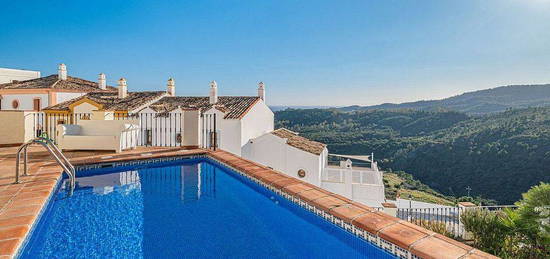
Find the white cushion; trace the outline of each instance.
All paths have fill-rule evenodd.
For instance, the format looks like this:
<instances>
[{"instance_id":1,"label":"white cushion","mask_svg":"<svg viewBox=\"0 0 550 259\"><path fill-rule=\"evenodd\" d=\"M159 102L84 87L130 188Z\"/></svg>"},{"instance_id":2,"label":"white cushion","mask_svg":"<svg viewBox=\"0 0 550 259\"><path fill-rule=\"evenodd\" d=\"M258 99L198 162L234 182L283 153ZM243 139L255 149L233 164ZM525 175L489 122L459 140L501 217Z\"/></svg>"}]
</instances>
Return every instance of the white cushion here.
<instances>
[{"instance_id":1,"label":"white cushion","mask_svg":"<svg viewBox=\"0 0 550 259\"><path fill-rule=\"evenodd\" d=\"M62 125L58 125L58 131L61 131L57 133L60 135L79 135L81 132L81 128L79 125L61 124Z\"/></svg>"}]
</instances>

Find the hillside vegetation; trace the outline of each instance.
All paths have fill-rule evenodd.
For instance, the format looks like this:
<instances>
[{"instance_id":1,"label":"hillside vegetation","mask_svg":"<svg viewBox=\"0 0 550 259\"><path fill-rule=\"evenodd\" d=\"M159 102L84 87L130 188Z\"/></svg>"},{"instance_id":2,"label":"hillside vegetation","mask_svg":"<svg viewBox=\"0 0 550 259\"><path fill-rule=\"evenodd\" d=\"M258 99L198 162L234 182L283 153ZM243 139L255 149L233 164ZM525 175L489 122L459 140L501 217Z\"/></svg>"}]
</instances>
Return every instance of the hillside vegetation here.
<instances>
[{"instance_id":1,"label":"hillside vegetation","mask_svg":"<svg viewBox=\"0 0 550 259\"><path fill-rule=\"evenodd\" d=\"M516 85L499 87L466 93L440 100L418 101L398 104L388 103L371 106L351 106L339 108L342 111L378 110L385 109L415 109L433 111L442 110L440 109L457 111L473 115L479 115L504 111L509 108L522 108L550 106L550 84L543 85Z\"/></svg>"},{"instance_id":2,"label":"hillside vegetation","mask_svg":"<svg viewBox=\"0 0 550 259\"><path fill-rule=\"evenodd\" d=\"M447 195L458 196L466 196L468 186L472 189L471 194L493 199L508 204L518 200L521 194L540 181L550 182L550 107L509 110L501 113L472 117L456 111L388 110L372 110L349 112L333 109L288 110L276 112L276 125L300 132L305 136L327 144L331 153L356 154L369 154L375 151L375 157L384 169L403 170L434 189Z\"/></svg>"},{"instance_id":3,"label":"hillside vegetation","mask_svg":"<svg viewBox=\"0 0 550 259\"><path fill-rule=\"evenodd\" d=\"M402 199L411 199L417 201L432 203L451 206L455 205L454 197L448 197L440 193L439 193L417 180L414 180L412 176L403 172L385 172L383 177L385 188L385 197L390 200L396 200L398 194Z\"/></svg>"}]
</instances>

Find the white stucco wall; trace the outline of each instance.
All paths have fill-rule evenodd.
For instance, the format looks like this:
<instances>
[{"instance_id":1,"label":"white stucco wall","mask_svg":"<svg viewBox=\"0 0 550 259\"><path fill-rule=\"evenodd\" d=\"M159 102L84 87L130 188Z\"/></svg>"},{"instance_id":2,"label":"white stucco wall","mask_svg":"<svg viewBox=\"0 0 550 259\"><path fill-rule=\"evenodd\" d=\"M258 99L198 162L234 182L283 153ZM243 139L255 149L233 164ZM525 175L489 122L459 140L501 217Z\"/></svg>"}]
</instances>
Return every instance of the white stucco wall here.
<instances>
[{"instance_id":1,"label":"white stucco wall","mask_svg":"<svg viewBox=\"0 0 550 259\"><path fill-rule=\"evenodd\" d=\"M91 104L85 102L78 105L73 108L73 113L77 114L80 113L92 113L92 111L97 110L97 107Z\"/></svg>"},{"instance_id":2,"label":"white stucco wall","mask_svg":"<svg viewBox=\"0 0 550 259\"><path fill-rule=\"evenodd\" d=\"M225 114L217 109L211 109L203 113L205 115L209 115L216 114L216 126L219 136L219 140L218 147L223 150L230 152L236 155L241 156L241 120L235 119L224 119ZM200 137L203 138L203 133L202 129ZM202 127L204 122L201 122L201 127ZM203 141L203 139L200 140Z\"/></svg>"},{"instance_id":3,"label":"white stucco wall","mask_svg":"<svg viewBox=\"0 0 550 259\"><path fill-rule=\"evenodd\" d=\"M241 136L241 147L248 143L248 141L254 138L261 136L266 133L272 132L274 129L274 114L268 106L261 100L255 104L241 120L242 127Z\"/></svg>"},{"instance_id":4,"label":"white stucco wall","mask_svg":"<svg viewBox=\"0 0 550 259\"><path fill-rule=\"evenodd\" d=\"M18 69L0 68L0 84L5 83L9 83L15 80L21 81L38 78L40 77L40 71L22 70Z\"/></svg>"},{"instance_id":5,"label":"white stucco wall","mask_svg":"<svg viewBox=\"0 0 550 259\"><path fill-rule=\"evenodd\" d=\"M36 97L41 99L41 109L42 109L48 106L48 94L2 94L1 105L1 110L11 110L32 111L34 107L33 105L33 101ZM13 109L12 104L13 100L18 100L20 106L16 109Z\"/></svg>"},{"instance_id":6,"label":"white stucco wall","mask_svg":"<svg viewBox=\"0 0 550 259\"><path fill-rule=\"evenodd\" d=\"M182 146L200 146L200 132L201 128L200 121L200 115L198 110L193 111L183 111L183 137Z\"/></svg>"},{"instance_id":7,"label":"white stucco wall","mask_svg":"<svg viewBox=\"0 0 550 259\"><path fill-rule=\"evenodd\" d=\"M32 139L34 135L34 130L33 126L34 118L33 116L34 112L12 111L0 111L0 122L4 122L0 129L0 144L21 144L28 141Z\"/></svg>"},{"instance_id":8,"label":"white stucco wall","mask_svg":"<svg viewBox=\"0 0 550 259\"><path fill-rule=\"evenodd\" d=\"M251 160L270 167L287 175L307 182L315 185L320 186L321 169L320 166L323 162L322 155L316 155L293 147L286 144L286 140L268 133L249 141L243 148L242 156L247 159ZM301 169L306 170L306 175L304 178L300 178L297 173Z\"/></svg>"},{"instance_id":9,"label":"white stucco wall","mask_svg":"<svg viewBox=\"0 0 550 259\"><path fill-rule=\"evenodd\" d=\"M56 102L59 103L63 102L79 97L83 95L85 95L85 93L75 93L61 92L57 92L56 95Z\"/></svg>"}]
</instances>

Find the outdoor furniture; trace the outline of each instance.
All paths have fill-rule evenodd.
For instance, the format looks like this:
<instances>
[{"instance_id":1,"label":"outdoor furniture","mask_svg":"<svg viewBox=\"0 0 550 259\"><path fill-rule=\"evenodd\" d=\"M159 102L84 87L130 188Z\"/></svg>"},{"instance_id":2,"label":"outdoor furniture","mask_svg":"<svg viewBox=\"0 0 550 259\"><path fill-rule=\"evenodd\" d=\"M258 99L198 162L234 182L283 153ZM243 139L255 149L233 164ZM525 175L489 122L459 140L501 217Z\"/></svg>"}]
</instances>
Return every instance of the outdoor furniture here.
<instances>
[{"instance_id":1,"label":"outdoor furniture","mask_svg":"<svg viewBox=\"0 0 550 259\"><path fill-rule=\"evenodd\" d=\"M126 120L80 120L77 125L61 124L57 126L57 134L56 138L58 146L62 150L113 150L118 153L123 150L130 149L134 149L137 145L139 130L139 123Z\"/></svg>"}]
</instances>

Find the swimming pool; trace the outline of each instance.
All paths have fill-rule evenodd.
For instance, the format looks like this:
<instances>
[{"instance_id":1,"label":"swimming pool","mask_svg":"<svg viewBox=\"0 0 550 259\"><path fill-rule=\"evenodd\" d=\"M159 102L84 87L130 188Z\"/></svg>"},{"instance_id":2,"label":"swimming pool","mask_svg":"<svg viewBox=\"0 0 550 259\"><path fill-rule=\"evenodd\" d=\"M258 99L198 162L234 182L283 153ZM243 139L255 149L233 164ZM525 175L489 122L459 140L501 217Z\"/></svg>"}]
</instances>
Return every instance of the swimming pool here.
<instances>
[{"instance_id":1,"label":"swimming pool","mask_svg":"<svg viewBox=\"0 0 550 259\"><path fill-rule=\"evenodd\" d=\"M394 258L393 256L316 215L306 210L226 167L219 165L207 158L196 158L150 164L78 171L77 186L72 196L68 197L65 189L61 187L55 193L20 254L21 258L118 258L155 257L218 258L222 257L255 258L259 257L278 258L358 258Z\"/></svg>"}]
</instances>

